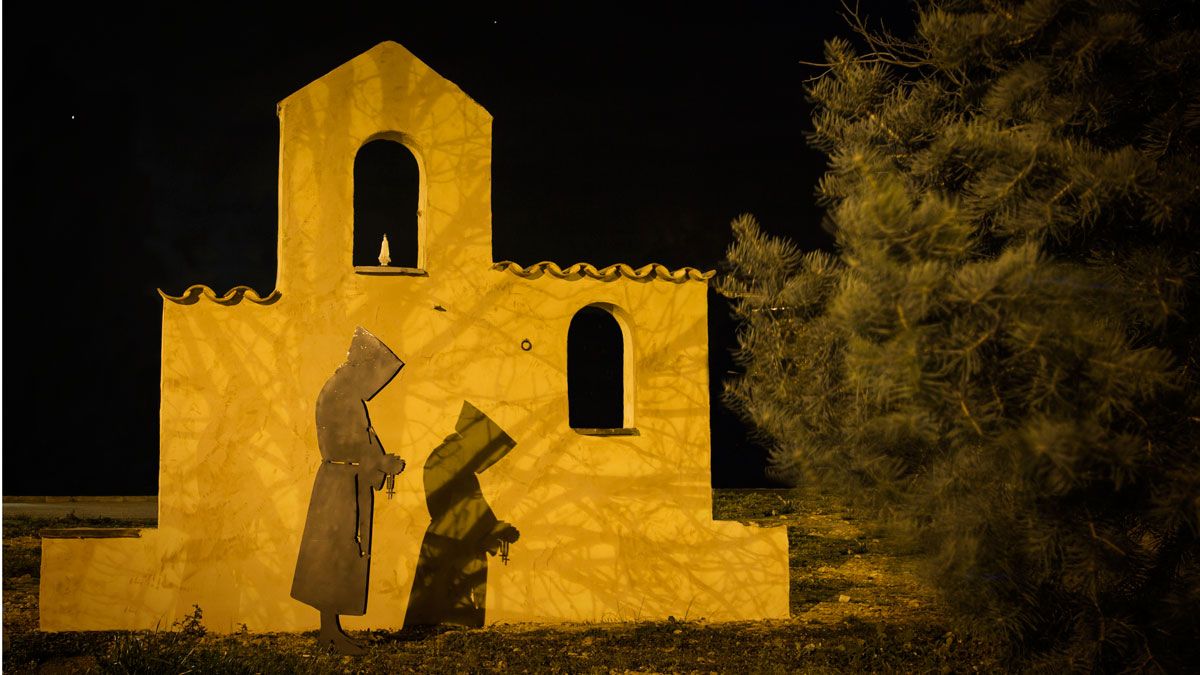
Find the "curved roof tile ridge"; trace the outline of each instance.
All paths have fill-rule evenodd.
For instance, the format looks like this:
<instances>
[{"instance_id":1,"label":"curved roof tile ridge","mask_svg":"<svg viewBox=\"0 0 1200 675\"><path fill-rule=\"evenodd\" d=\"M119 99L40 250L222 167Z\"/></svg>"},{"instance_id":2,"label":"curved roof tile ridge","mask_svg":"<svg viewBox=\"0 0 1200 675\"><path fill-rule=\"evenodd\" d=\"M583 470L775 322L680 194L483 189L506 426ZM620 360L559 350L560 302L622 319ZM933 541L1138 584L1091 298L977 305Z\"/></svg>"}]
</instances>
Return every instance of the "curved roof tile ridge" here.
<instances>
[{"instance_id":1,"label":"curved roof tile ridge","mask_svg":"<svg viewBox=\"0 0 1200 675\"><path fill-rule=\"evenodd\" d=\"M493 264L492 269L502 271L509 271L523 278L530 279L538 278L547 273L556 278L563 279L577 279L585 277L606 281L624 278L640 281L659 279L675 283L682 283L688 281L706 281L715 274L715 270L702 271L688 266L673 271L661 264L651 263L636 269L626 263L619 263L599 269L588 263L576 263L564 268L551 261L542 261L523 268L519 263L508 261L501 261Z\"/></svg>"},{"instance_id":2,"label":"curved roof tile ridge","mask_svg":"<svg viewBox=\"0 0 1200 675\"><path fill-rule=\"evenodd\" d=\"M158 293L166 300L179 304L189 305L195 304L202 296L220 305L237 305L243 298L255 304L266 305L272 304L282 296L277 288L264 297L259 295L253 288L243 285L236 286L228 291L225 295L219 296L210 288L202 284L196 284L191 286L179 296L172 296L158 288Z\"/></svg>"}]
</instances>

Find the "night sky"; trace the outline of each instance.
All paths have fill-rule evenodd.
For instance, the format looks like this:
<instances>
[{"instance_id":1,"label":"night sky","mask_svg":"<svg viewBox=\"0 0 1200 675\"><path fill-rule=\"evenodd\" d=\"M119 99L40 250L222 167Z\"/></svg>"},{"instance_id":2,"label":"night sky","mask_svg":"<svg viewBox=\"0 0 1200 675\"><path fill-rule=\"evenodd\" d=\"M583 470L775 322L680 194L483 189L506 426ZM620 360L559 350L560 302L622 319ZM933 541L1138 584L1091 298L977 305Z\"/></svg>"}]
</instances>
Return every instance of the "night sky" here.
<instances>
[{"instance_id":1,"label":"night sky","mask_svg":"<svg viewBox=\"0 0 1200 675\"><path fill-rule=\"evenodd\" d=\"M812 195L825 158L804 143L812 112L802 88L819 69L799 62L820 60L823 40L848 33L837 0L801 3L792 11L690 25L559 17L555 20L463 12L453 21L416 20L398 3L352 13L330 7L311 17L298 10L242 14L160 5L136 7L42 3L3 16L3 495L155 494L157 487L157 429L161 309L157 288L174 295L199 282L221 293L243 283L266 295L274 286L277 222L278 101L384 39L398 42L485 107L494 117L493 174L494 258L527 264L540 262L718 267L730 240L729 221L742 212L752 212L768 231L789 236L805 248L831 247ZM713 482L716 487L773 486L763 474L765 450L744 439L747 429L713 398ZM735 330L722 300L710 294L712 373L716 384L734 366L727 353ZM890 25L912 24L907 2L879 2ZM881 12L863 2L864 12L875 19Z\"/></svg>"}]
</instances>

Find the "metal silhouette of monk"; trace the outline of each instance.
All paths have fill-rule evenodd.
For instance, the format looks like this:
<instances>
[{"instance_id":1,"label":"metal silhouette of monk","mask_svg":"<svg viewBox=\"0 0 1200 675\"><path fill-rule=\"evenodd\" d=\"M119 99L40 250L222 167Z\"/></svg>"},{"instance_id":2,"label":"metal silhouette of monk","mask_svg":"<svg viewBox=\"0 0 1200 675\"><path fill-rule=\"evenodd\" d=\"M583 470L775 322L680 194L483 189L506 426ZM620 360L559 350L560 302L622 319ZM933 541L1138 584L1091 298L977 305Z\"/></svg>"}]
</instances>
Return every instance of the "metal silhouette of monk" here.
<instances>
[{"instance_id":1,"label":"metal silhouette of monk","mask_svg":"<svg viewBox=\"0 0 1200 675\"><path fill-rule=\"evenodd\" d=\"M396 376L404 364L383 342L359 326L353 336L347 357L321 389L316 402L316 420L318 444L322 459L314 484L290 596L319 610L321 622L318 642L345 654L362 653L363 648L350 640L341 627L339 615L365 615L369 580L374 493L404 469L405 463L398 455L386 454L371 424L366 404Z\"/></svg>"},{"instance_id":2,"label":"metal silhouette of monk","mask_svg":"<svg viewBox=\"0 0 1200 675\"><path fill-rule=\"evenodd\" d=\"M432 452L424 466L424 483L431 522L424 537L405 619L405 626L444 624L480 627L484 622L486 600L487 556L502 552L502 559L507 560L508 545L516 541L520 534L511 524L498 520L484 498L477 476L507 454L517 444L497 424L468 402L464 402L454 433Z\"/></svg>"}]
</instances>

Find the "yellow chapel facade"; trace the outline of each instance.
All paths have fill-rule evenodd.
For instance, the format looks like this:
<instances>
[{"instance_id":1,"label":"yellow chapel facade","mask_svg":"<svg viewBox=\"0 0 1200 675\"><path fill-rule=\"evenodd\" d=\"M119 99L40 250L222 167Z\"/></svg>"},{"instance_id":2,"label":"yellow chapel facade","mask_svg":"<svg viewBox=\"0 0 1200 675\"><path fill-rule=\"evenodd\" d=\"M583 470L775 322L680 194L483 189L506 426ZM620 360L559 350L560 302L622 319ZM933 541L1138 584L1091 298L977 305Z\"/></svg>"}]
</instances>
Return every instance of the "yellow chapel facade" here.
<instances>
[{"instance_id":1,"label":"yellow chapel facade","mask_svg":"<svg viewBox=\"0 0 1200 675\"><path fill-rule=\"evenodd\" d=\"M487 566L486 623L651 620L673 616L722 621L788 617L787 537L785 530L712 520L706 272L648 267L493 263L491 240L491 115L400 45L386 41L289 96L278 107L280 122L278 275L275 290L264 298L242 286L222 296L196 285L179 297L163 295L158 525L123 537L43 539L40 609L43 631L165 628L199 605L210 630L295 631L315 628L318 612L289 595L314 478L322 461L316 443L315 407L318 391L340 364L358 327L368 330L405 362L398 376L366 404L381 446L409 462L389 498L376 494L366 615L343 618L346 629L402 627L429 517L421 468L454 426L466 400L516 441L511 451L477 478L494 514L521 531L506 563ZM359 148L376 138L397 141L413 153L420 173L417 269L354 267L354 161ZM623 428L607 433L582 432L568 425L568 329L577 311L597 306L615 317L623 336Z\"/></svg>"}]
</instances>

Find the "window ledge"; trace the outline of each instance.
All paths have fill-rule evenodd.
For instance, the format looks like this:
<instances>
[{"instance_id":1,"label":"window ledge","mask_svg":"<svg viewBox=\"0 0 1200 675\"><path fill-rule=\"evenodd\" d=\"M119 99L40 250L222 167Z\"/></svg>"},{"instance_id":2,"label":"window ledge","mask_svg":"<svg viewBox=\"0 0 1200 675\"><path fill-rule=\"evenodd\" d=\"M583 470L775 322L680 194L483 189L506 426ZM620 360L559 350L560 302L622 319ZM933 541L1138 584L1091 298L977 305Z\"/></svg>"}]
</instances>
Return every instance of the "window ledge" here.
<instances>
[{"instance_id":1,"label":"window ledge","mask_svg":"<svg viewBox=\"0 0 1200 675\"><path fill-rule=\"evenodd\" d=\"M418 276L427 277L428 273L425 269L415 268L387 266L355 266L354 270L356 274L367 275L390 276Z\"/></svg>"},{"instance_id":2,"label":"window ledge","mask_svg":"<svg viewBox=\"0 0 1200 675\"><path fill-rule=\"evenodd\" d=\"M639 430L635 428L572 428L575 432L581 435L594 436L640 436Z\"/></svg>"}]
</instances>

